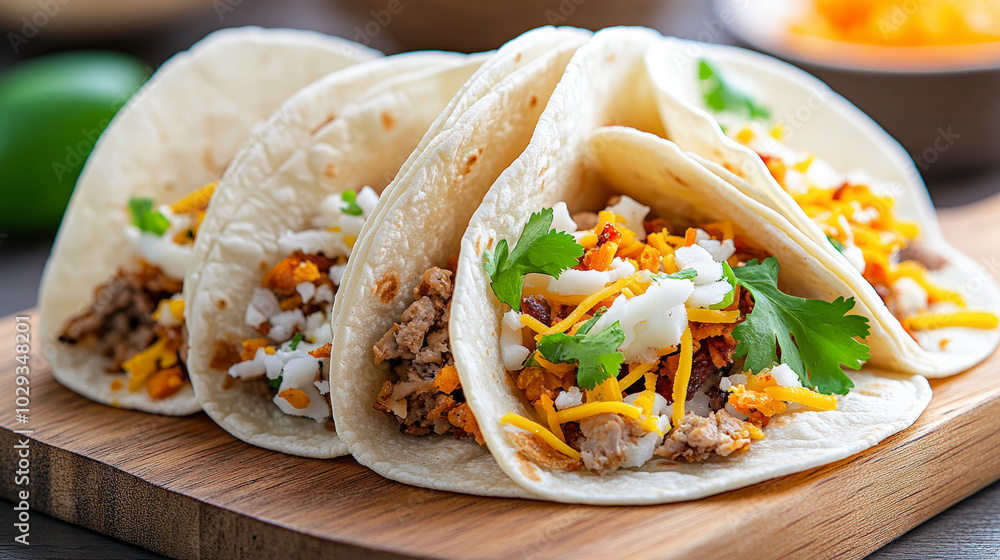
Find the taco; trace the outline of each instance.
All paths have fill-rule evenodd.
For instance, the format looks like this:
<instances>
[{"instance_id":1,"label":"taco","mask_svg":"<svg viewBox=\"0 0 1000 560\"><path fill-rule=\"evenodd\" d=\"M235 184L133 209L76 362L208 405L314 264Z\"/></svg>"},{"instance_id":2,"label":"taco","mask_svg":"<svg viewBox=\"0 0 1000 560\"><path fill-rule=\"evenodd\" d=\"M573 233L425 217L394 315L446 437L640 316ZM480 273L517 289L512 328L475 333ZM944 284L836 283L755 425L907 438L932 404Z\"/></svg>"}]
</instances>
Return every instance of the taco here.
<instances>
[{"instance_id":1,"label":"taco","mask_svg":"<svg viewBox=\"0 0 1000 560\"><path fill-rule=\"evenodd\" d=\"M1000 345L1000 288L985 268L949 245L941 234L930 198L913 163L900 146L858 109L810 75L772 58L740 49L667 40L646 55L651 77L658 86L659 104L667 138L703 158L702 162L746 193L768 204L815 241L827 254L817 256L853 286L859 300L872 309L879 324L895 341L893 370L939 377L962 372L987 358Z\"/></svg>"},{"instance_id":2,"label":"taco","mask_svg":"<svg viewBox=\"0 0 1000 560\"><path fill-rule=\"evenodd\" d=\"M526 33L502 47L467 84L425 136L384 195L375 216L366 225L347 268L335 303L330 375L331 397L337 431L357 460L387 478L420 486L484 495L529 496L503 473L485 446L479 444L463 404L464 398L454 386L438 418L454 418L423 436L408 435L395 414L375 407L385 383L399 380L384 361L376 364L373 349L413 302L412 293L420 288L427 271L445 267L456 254L468 220L495 179L523 151L549 98L573 52L591 35L582 30L543 28ZM447 336L436 338L443 347L434 366L438 372L448 366ZM427 281L436 283L439 296L444 297L451 284L432 273Z\"/></svg>"},{"instance_id":3,"label":"taco","mask_svg":"<svg viewBox=\"0 0 1000 560\"><path fill-rule=\"evenodd\" d=\"M608 127L608 99L642 109L641 86L617 78L611 70L642 63L621 53L608 58L609 46L628 42L655 45L660 37L639 29L605 29L575 53L525 152L498 179L471 220L461 246L450 310L451 350L465 399L494 458L512 479L533 494L557 501L605 504L657 503L697 498L835 461L867 448L911 424L928 404L931 393L925 378L861 371L847 375L841 368L858 369L884 343L885 333L872 327L872 312L852 297L852 287L810 255L813 242L770 209L739 192L669 142L627 120Z\"/></svg>"},{"instance_id":4,"label":"taco","mask_svg":"<svg viewBox=\"0 0 1000 560\"><path fill-rule=\"evenodd\" d=\"M262 447L309 457L336 457L348 451L336 435L329 402L328 358L332 338L330 313L350 256L389 182L452 97L488 56L441 53L414 53L383 58L322 78L291 97L268 121L263 132L241 152L220 183L213 203L203 222L185 282L184 299L187 303L188 372L202 408L222 427L240 439ZM358 82L375 84L358 94L353 92Z\"/></svg>"},{"instance_id":5,"label":"taco","mask_svg":"<svg viewBox=\"0 0 1000 560\"><path fill-rule=\"evenodd\" d=\"M323 75L378 56L376 52L339 39L310 32L246 28L219 31L165 63L122 109L102 135L79 180L42 279L39 301L43 325L44 353L58 382L80 394L104 404L180 416L200 410L188 379L183 359L184 349L182 282L191 258L191 247L215 184L259 119L266 118L286 97Z\"/></svg>"}]
</instances>

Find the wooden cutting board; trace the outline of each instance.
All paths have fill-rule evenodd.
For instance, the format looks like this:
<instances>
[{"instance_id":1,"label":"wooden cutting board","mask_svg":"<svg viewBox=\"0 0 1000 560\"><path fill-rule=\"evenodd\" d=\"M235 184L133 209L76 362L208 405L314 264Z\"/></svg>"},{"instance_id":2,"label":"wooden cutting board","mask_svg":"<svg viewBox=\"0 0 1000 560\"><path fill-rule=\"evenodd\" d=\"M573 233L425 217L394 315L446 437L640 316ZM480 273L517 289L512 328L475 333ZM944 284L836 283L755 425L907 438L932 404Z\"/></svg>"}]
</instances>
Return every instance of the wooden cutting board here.
<instances>
[{"instance_id":1,"label":"wooden cutting board","mask_svg":"<svg viewBox=\"0 0 1000 560\"><path fill-rule=\"evenodd\" d=\"M1000 477L1000 352L964 375L932 382L934 399L915 425L874 448L837 463L697 501L659 506L629 507L574 506L514 499L488 499L409 487L383 479L348 458L327 461L299 458L255 448L232 438L203 414L185 418L170 418L111 408L90 402L55 383L32 341L28 424L17 423L14 409L15 319L0 319L0 463L16 465L17 430L30 429L31 508L169 556L180 558L301 558L325 556L487 558L516 557L709 558L861 557ZM948 239L1000 276L1000 200L999 196L972 206L940 213ZM0 492L8 501L16 498L13 476L0 477ZM30 314L31 330L38 332L37 316Z\"/></svg>"}]
</instances>

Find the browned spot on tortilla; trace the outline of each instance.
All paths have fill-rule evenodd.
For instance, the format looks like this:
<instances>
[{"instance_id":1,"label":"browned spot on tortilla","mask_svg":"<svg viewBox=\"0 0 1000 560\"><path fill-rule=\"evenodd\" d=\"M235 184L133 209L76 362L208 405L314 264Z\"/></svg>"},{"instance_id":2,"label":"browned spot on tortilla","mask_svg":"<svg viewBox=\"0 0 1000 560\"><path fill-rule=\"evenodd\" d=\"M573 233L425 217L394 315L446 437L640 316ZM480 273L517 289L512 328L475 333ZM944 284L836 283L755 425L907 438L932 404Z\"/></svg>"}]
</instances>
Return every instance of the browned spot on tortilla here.
<instances>
[{"instance_id":1,"label":"browned spot on tortilla","mask_svg":"<svg viewBox=\"0 0 1000 560\"><path fill-rule=\"evenodd\" d=\"M546 164L540 171L538 176L540 177L542 176L546 173L547 169L547 165Z\"/></svg>"},{"instance_id":2,"label":"browned spot on tortilla","mask_svg":"<svg viewBox=\"0 0 1000 560\"><path fill-rule=\"evenodd\" d=\"M677 183L683 187L690 189L692 185L690 185L678 176L671 172L669 169L665 168L663 171L665 175L671 178Z\"/></svg>"},{"instance_id":3,"label":"browned spot on tortilla","mask_svg":"<svg viewBox=\"0 0 1000 560\"><path fill-rule=\"evenodd\" d=\"M535 95L534 94L531 98L530 103L530 107L534 107L538 102L538 97Z\"/></svg>"},{"instance_id":4,"label":"browned spot on tortilla","mask_svg":"<svg viewBox=\"0 0 1000 560\"><path fill-rule=\"evenodd\" d=\"M481 255L484 249L482 245L482 239L478 237L475 241L474 246L475 251L477 255Z\"/></svg>"},{"instance_id":5,"label":"browned spot on tortilla","mask_svg":"<svg viewBox=\"0 0 1000 560\"><path fill-rule=\"evenodd\" d=\"M540 185L540 189L538 190L544 190L546 182L546 180L547 179L543 178Z\"/></svg>"},{"instance_id":6,"label":"browned spot on tortilla","mask_svg":"<svg viewBox=\"0 0 1000 560\"><path fill-rule=\"evenodd\" d=\"M616 54L614 53L609 53L606 58L606 61L610 63L616 60Z\"/></svg>"},{"instance_id":7,"label":"browned spot on tortilla","mask_svg":"<svg viewBox=\"0 0 1000 560\"><path fill-rule=\"evenodd\" d=\"M259 267L261 271L267 271L269 268L267 261L261 260L259 264Z\"/></svg>"},{"instance_id":8,"label":"browned spot on tortilla","mask_svg":"<svg viewBox=\"0 0 1000 560\"><path fill-rule=\"evenodd\" d=\"M383 126L386 130L390 130L393 127L395 120L394 116L388 111L383 111L381 114L381 119Z\"/></svg>"},{"instance_id":9,"label":"browned spot on tortilla","mask_svg":"<svg viewBox=\"0 0 1000 560\"><path fill-rule=\"evenodd\" d=\"M335 164L331 162L327 164L324 170L324 175L329 178L335 178L336 176Z\"/></svg>"},{"instance_id":10,"label":"browned spot on tortilla","mask_svg":"<svg viewBox=\"0 0 1000 560\"><path fill-rule=\"evenodd\" d=\"M530 480L537 482L541 480L538 467L531 463L525 454L519 451L515 456L519 470Z\"/></svg>"},{"instance_id":11,"label":"browned spot on tortilla","mask_svg":"<svg viewBox=\"0 0 1000 560\"><path fill-rule=\"evenodd\" d=\"M522 455L524 459L531 461L535 465L551 469L566 470L578 470L583 466L582 461L568 457L557 451L535 435L521 430L507 431L506 436L509 442L515 447L519 449L518 455Z\"/></svg>"},{"instance_id":12,"label":"browned spot on tortilla","mask_svg":"<svg viewBox=\"0 0 1000 560\"><path fill-rule=\"evenodd\" d=\"M515 58L515 63L519 63L521 61L522 57L522 53L518 53Z\"/></svg>"},{"instance_id":13,"label":"browned spot on tortilla","mask_svg":"<svg viewBox=\"0 0 1000 560\"><path fill-rule=\"evenodd\" d=\"M219 299L218 299L216 303L216 307L220 310L224 310L227 306L227 302L225 299L221 298Z\"/></svg>"},{"instance_id":14,"label":"browned spot on tortilla","mask_svg":"<svg viewBox=\"0 0 1000 560\"><path fill-rule=\"evenodd\" d=\"M322 123L311 131L311 134L316 134L320 130L330 123L336 119L336 115L330 114Z\"/></svg>"},{"instance_id":15,"label":"browned spot on tortilla","mask_svg":"<svg viewBox=\"0 0 1000 560\"><path fill-rule=\"evenodd\" d=\"M387 272L376 282L376 294L382 304L387 304L394 300L399 290L399 283L398 278L395 273Z\"/></svg>"},{"instance_id":16,"label":"browned spot on tortilla","mask_svg":"<svg viewBox=\"0 0 1000 560\"><path fill-rule=\"evenodd\" d=\"M214 159L213 151L211 146L206 146L202 152L202 157L203 163L208 170L215 170L216 166Z\"/></svg>"},{"instance_id":17,"label":"browned spot on tortilla","mask_svg":"<svg viewBox=\"0 0 1000 560\"><path fill-rule=\"evenodd\" d=\"M469 174L481 155L483 151L481 147L476 153L470 156L467 160L465 164L465 168L463 172L463 176Z\"/></svg>"}]
</instances>

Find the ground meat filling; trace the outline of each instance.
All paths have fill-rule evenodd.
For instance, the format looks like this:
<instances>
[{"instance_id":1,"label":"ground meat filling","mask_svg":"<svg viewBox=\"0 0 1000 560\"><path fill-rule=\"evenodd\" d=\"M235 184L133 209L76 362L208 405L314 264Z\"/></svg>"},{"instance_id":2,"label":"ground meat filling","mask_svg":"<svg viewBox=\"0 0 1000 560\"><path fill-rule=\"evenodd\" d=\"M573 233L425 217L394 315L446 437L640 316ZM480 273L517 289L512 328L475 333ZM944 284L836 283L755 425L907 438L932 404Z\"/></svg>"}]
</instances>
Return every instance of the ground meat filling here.
<instances>
[{"instance_id":1,"label":"ground meat filling","mask_svg":"<svg viewBox=\"0 0 1000 560\"><path fill-rule=\"evenodd\" d=\"M705 460L713 453L722 456L727 456L736 451L744 448L750 444L750 434L744 423L734 418L724 410L718 410L704 417L689 413L684 416L679 426L672 430L662 445L657 448L655 453L671 459L683 458L690 462Z\"/></svg>"},{"instance_id":2,"label":"ground meat filling","mask_svg":"<svg viewBox=\"0 0 1000 560\"><path fill-rule=\"evenodd\" d=\"M88 309L70 320L59 337L60 342L72 345L83 343L90 344L101 354L111 359L112 363L107 372L112 373L121 373L123 363L153 343L157 336L158 325L152 317L159 301L168 298L181 291L181 283L168 277L158 268L143 262L138 273L119 270L109 282L96 288L92 303Z\"/></svg>"},{"instance_id":3,"label":"ground meat filling","mask_svg":"<svg viewBox=\"0 0 1000 560\"><path fill-rule=\"evenodd\" d=\"M459 384L449 343L448 328L453 287L451 271L435 267L425 273L420 284L414 291L415 300L403 313L399 323L395 324L374 347L375 363L388 362L397 381L385 382L374 405L376 409L392 414L398 419L401 432L411 435L441 434L452 432L456 438L472 438L482 445L484 441Z\"/></svg>"},{"instance_id":4,"label":"ground meat filling","mask_svg":"<svg viewBox=\"0 0 1000 560\"><path fill-rule=\"evenodd\" d=\"M639 438L644 436L646 432L620 415L608 413L602 413L582 419L579 426L582 437L579 441L581 457L587 469L603 474L612 472L618 468L619 464L627 459L628 453L627 444L635 445Z\"/></svg>"}]
</instances>

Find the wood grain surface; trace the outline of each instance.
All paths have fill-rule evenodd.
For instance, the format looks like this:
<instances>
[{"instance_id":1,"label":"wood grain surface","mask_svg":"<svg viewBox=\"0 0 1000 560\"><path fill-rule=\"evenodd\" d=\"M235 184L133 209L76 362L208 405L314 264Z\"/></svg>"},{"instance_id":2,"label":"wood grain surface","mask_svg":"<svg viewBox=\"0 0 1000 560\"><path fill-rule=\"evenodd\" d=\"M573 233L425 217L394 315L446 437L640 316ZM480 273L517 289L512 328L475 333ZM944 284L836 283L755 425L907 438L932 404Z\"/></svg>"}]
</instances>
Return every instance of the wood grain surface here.
<instances>
[{"instance_id":1,"label":"wood grain surface","mask_svg":"<svg viewBox=\"0 0 1000 560\"><path fill-rule=\"evenodd\" d=\"M13 319L0 322L0 384L11 396L0 399L0 463L13 465L17 429L31 429L31 508L172 557L262 559L323 556L487 558L598 555L635 558L816 557L859 558L1000 477L1000 361L1000 353L970 372L932 383L935 395L929 408L912 427L865 452L833 464L698 501L659 506L625 507L574 506L512 499L487 499L408 487L383 479L348 458L327 461L299 458L255 448L232 438L203 414L179 419L116 409L89 402L55 383L38 354L32 355L30 420L17 425L13 409ZM941 212L945 236L997 274L1000 270L1000 199L999 195L972 207ZM0 495L14 499L13 477L0 478Z\"/></svg>"}]
</instances>

